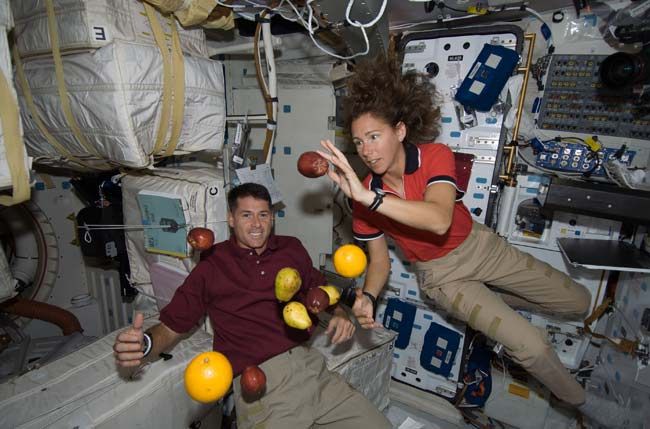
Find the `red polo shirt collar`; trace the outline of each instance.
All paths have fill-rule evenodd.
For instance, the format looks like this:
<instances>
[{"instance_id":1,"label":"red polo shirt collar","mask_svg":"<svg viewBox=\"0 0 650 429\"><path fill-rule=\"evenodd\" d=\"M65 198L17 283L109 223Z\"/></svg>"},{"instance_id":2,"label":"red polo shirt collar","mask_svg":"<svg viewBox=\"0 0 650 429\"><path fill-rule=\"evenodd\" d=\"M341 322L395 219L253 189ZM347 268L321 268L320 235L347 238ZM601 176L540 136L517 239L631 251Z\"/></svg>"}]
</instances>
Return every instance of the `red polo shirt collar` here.
<instances>
[{"instance_id":1,"label":"red polo shirt collar","mask_svg":"<svg viewBox=\"0 0 650 429\"><path fill-rule=\"evenodd\" d=\"M410 143L405 145L405 149L406 159L404 173L406 175L414 174L420 166L421 161L420 150L416 145ZM381 189L392 193L396 193L390 189L384 189L383 181L381 176L374 173L372 173L372 178L368 184L368 189L372 190L375 189Z\"/></svg>"}]
</instances>

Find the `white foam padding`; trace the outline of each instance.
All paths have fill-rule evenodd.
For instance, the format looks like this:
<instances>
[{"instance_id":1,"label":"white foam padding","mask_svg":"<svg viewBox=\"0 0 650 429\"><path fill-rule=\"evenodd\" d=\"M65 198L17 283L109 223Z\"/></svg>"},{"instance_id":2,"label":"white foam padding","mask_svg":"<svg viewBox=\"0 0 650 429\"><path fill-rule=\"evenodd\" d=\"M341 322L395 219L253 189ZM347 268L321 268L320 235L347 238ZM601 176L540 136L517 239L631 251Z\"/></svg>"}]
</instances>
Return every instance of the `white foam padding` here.
<instances>
[{"instance_id":1,"label":"white foam padding","mask_svg":"<svg viewBox=\"0 0 650 429\"><path fill-rule=\"evenodd\" d=\"M199 329L190 337L182 341L171 351L172 359L165 361L161 359L147 366L141 376L131 380L118 372L112 349L118 330L70 354L0 385L0 427L28 429L46 428L131 428L135 427L178 428L189 427L192 422L199 421L206 427L220 427L221 403L201 404L191 399L184 390L184 371L188 363L199 353L212 350L212 336ZM146 319L145 328L153 324L158 320Z\"/></svg>"},{"instance_id":2,"label":"white foam padding","mask_svg":"<svg viewBox=\"0 0 650 429\"><path fill-rule=\"evenodd\" d=\"M371 403L381 410L385 409L390 404L389 392L391 376L391 370L395 333L384 328L370 329L363 329L357 328L352 339L344 343L337 345L331 344L329 338L325 333L325 328L319 325L315 331L310 341L311 345L325 355L328 369L339 373L347 380L349 384L369 399Z\"/></svg>"},{"instance_id":3,"label":"white foam padding","mask_svg":"<svg viewBox=\"0 0 650 429\"><path fill-rule=\"evenodd\" d=\"M151 161L149 154L153 151L162 108L162 92L163 76L162 58L156 46L117 41L91 53L83 53L63 56L63 65L67 89L73 115L86 139L102 157L124 166L139 168L149 165ZM221 62L185 55L185 99L181 133L176 149L181 152L192 152L204 150L222 150L225 122L225 108L223 70ZM75 156L86 156L90 153L78 143L66 121L58 92L53 62L48 58L30 60L24 64L26 77L34 97L35 104L50 132ZM43 138L32 118L19 87L21 115L28 153L32 156L56 159L61 155ZM172 131L167 131L166 143Z\"/></svg>"},{"instance_id":4,"label":"white foam padding","mask_svg":"<svg viewBox=\"0 0 650 429\"><path fill-rule=\"evenodd\" d=\"M143 4L136 0L53 0L59 36L59 44L62 52L96 49L107 45L116 40L135 42L153 45L155 44L149 21L145 14ZM26 57L51 53L48 19L44 0L12 0L11 5L15 21L17 46L21 57ZM202 29L184 29L171 17L164 17L156 12L163 29L170 41L171 25L178 27L182 50L186 54L207 57L207 45L205 35Z\"/></svg>"},{"instance_id":5,"label":"white foam padding","mask_svg":"<svg viewBox=\"0 0 650 429\"><path fill-rule=\"evenodd\" d=\"M182 198L185 215L191 225L210 228L214 233L216 243L225 240L229 237L229 228L227 222L227 205L223 174L215 167L192 167L188 168L158 168L147 174L130 174L123 177L121 182L122 188L124 221L125 225L142 225L143 221L137 198L138 192L145 190L176 195ZM170 256L146 252L144 243L145 237L142 229L127 229L125 233L127 250L131 273L131 281L149 293L153 294L148 266L156 262L161 262L181 270L189 271L193 263L189 257L184 260ZM188 244L187 252L191 255L191 249Z\"/></svg>"}]
</instances>

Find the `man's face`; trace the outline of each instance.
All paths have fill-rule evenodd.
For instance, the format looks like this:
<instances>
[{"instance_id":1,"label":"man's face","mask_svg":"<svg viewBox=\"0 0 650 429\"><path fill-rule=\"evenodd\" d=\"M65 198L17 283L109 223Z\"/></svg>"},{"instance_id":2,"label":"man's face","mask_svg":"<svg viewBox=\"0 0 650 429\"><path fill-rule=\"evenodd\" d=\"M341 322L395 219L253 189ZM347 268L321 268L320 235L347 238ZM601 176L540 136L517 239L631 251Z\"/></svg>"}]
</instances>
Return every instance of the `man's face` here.
<instances>
[{"instance_id":1,"label":"man's face","mask_svg":"<svg viewBox=\"0 0 650 429\"><path fill-rule=\"evenodd\" d=\"M228 215L228 222L233 231L237 244L241 247L248 249L255 250L257 254L261 254L265 250L273 225L273 215L270 207L267 201L248 196L237 199L236 209Z\"/></svg>"}]
</instances>

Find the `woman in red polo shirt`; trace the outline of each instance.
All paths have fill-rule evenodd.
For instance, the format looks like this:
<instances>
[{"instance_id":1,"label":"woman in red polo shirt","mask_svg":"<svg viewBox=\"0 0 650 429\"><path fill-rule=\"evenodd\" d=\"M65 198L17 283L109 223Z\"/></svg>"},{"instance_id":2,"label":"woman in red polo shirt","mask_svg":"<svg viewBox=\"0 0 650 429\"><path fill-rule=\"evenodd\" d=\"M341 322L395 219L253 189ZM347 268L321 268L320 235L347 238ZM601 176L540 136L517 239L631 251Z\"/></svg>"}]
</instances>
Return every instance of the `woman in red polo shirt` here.
<instances>
[{"instance_id":1,"label":"woman in red polo shirt","mask_svg":"<svg viewBox=\"0 0 650 429\"><path fill-rule=\"evenodd\" d=\"M472 221L470 213L460 199L463 195L457 187L453 153L446 145L433 142L438 135L440 111L435 104L435 87L426 76L411 72L402 75L399 63L393 58L380 58L358 65L347 86L349 94L344 105L346 127L360 157L371 172L361 182L343 154L329 141L320 142L326 150L320 153L336 167L327 174L353 202L353 231L356 239L366 241L370 260L363 290L376 298L388 281L390 262L385 234L393 238L408 259L415 264L419 287L443 309L504 346L512 358L545 384L556 396L577 407L585 402L585 391L566 370L543 333L506 304L499 295L485 285L497 287L528 307L561 316L578 318L587 312L591 301L589 292L571 278L512 246L484 225ZM375 327L373 299L359 292L353 310L362 327Z\"/></svg>"}]
</instances>

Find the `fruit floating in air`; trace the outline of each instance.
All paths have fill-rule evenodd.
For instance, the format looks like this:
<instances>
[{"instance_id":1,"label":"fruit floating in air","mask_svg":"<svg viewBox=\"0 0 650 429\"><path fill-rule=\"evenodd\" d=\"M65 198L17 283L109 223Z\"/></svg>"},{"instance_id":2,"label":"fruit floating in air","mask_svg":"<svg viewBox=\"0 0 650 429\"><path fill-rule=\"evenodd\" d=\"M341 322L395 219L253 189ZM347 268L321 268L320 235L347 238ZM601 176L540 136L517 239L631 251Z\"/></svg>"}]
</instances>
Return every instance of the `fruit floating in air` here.
<instances>
[{"instance_id":1,"label":"fruit floating in air","mask_svg":"<svg viewBox=\"0 0 650 429\"><path fill-rule=\"evenodd\" d=\"M338 248L333 255L333 264L335 269L338 274L344 277L351 278L357 277L365 271L367 263L367 258L363 250L359 247L353 244L347 244Z\"/></svg>"},{"instance_id":2,"label":"fruit floating in air","mask_svg":"<svg viewBox=\"0 0 650 429\"><path fill-rule=\"evenodd\" d=\"M315 151L305 152L299 157L297 167L299 172L304 176L308 178L315 178L320 177L326 174L329 168L328 161Z\"/></svg>"},{"instance_id":3,"label":"fruit floating in air","mask_svg":"<svg viewBox=\"0 0 650 429\"><path fill-rule=\"evenodd\" d=\"M288 267L284 267L276 274L275 281L275 295L278 300L282 302L289 302L291 299L300 288L302 281L299 273L296 269Z\"/></svg>"},{"instance_id":4,"label":"fruit floating in air","mask_svg":"<svg viewBox=\"0 0 650 429\"><path fill-rule=\"evenodd\" d=\"M329 295L324 290L319 287L315 287L308 290L305 301L306 308L313 314L318 314L322 311L326 310L330 303Z\"/></svg>"},{"instance_id":5,"label":"fruit floating in air","mask_svg":"<svg viewBox=\"0 0 650 429\"><path fill-rule=\"evenodd\" d=\"M240 386L244 399L249 402L257 400L263 396L266 388L266 376L262 369L255 365L251 365L246 367L242 373L240 379Z\"/></svg>"},{"instance_id":6,"label":"fruit floating in air","mask_svg":"<svg viewBox=\"0 0 650 429\"><path fill-rule=\"evenodd\" d=\"M341 295L341 293L339 289L335 286L330 285L326 285L324 286L319 286L319 288L323 290L328 294L329 300L329 306L337 304L340 299Z\"/></svg>"},{"instance_id":7,"label":"fruit floating in air","mask_svg":"<svg viewBox=\"0 0 650 429\"><path fill-rule=\"evenodd\" d=\"M228 391L231 385L233 377L232 367L225 355L215 351L200 353L189 363L185 370L184 377L185 388L189 396L196 401L204 403L208 403L216 401L222 398Z\"/></svg>"},{"instance_id":8,"label":"fruit floating in air","mask_svg":"<svg viewBox=\"0 0 650 429\"><path fill-rule=\"evenodd\" d=\"M188 242L192 248L199 251L203 251L209 249L214 243L214 235L213 231L207 228L197 227L190 230L187 237Z\"/></svg>"},{"instance_id":9,"label":"fruit floating in air","mask_svg":"<svg viewBox=\"0 0 650 429\"><path fill-rule=\"evenodd\" d=\"M283 316L285 323L289 326L293 328L304 330L308 329L312 326L312 322L310 317L305 306L299 302L294 301L287 303L283 310Z\"/></svg>"}]
</instances>

